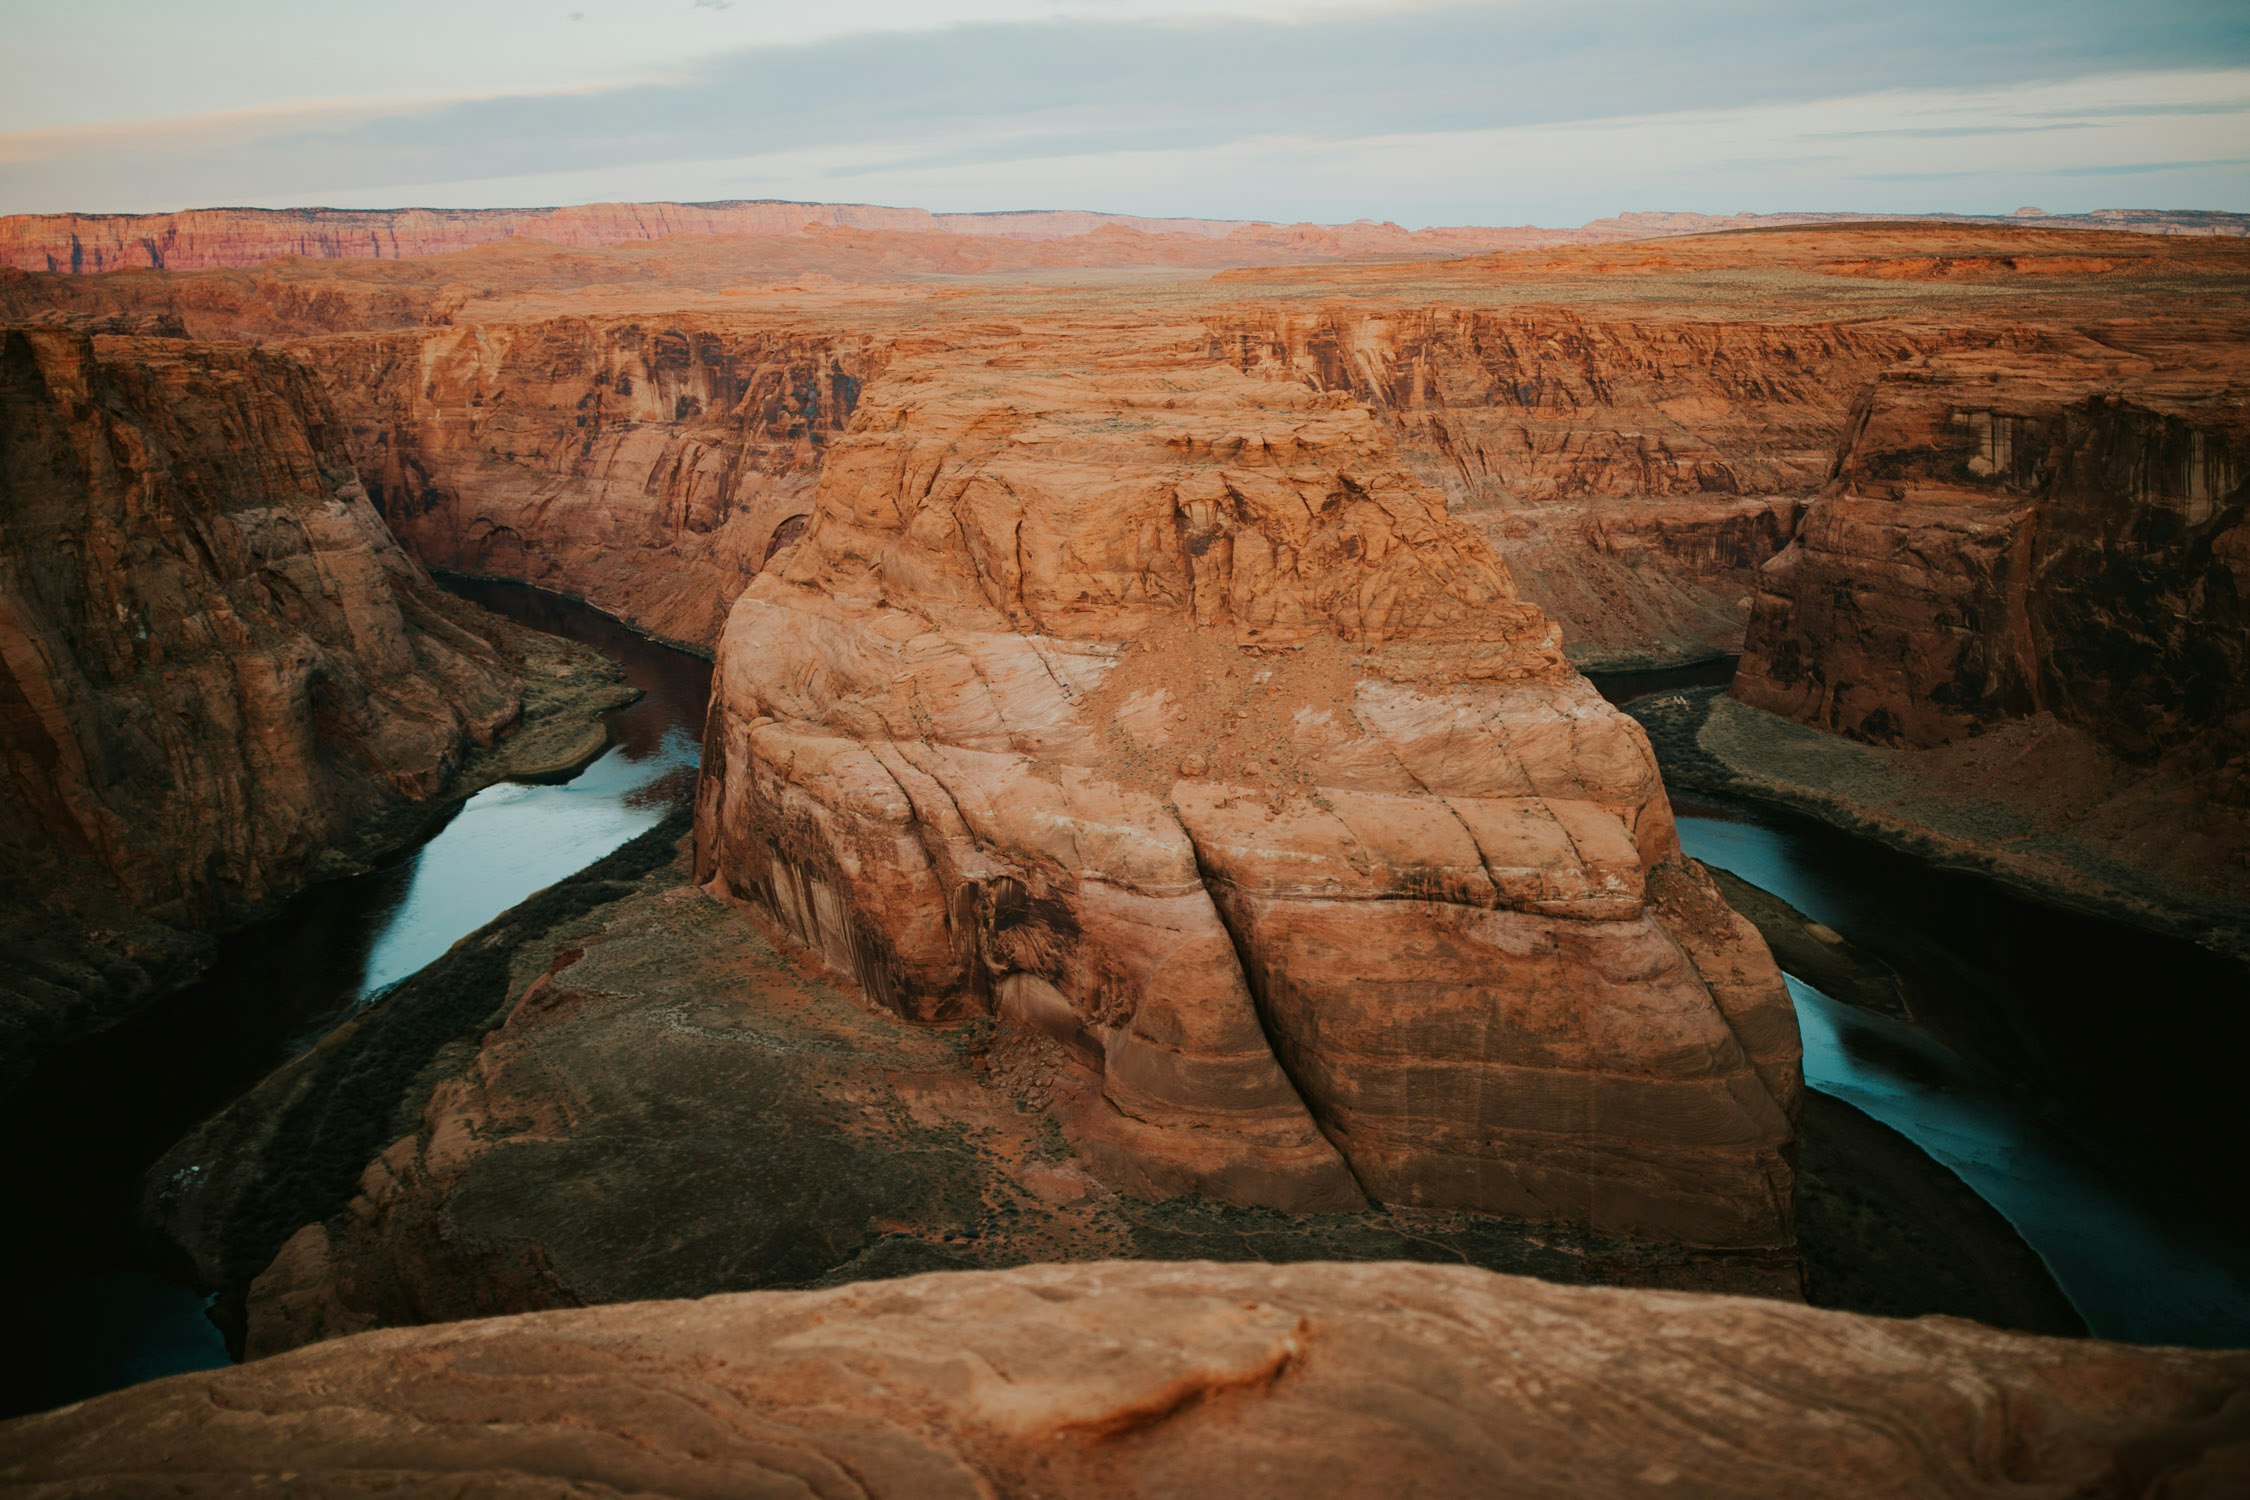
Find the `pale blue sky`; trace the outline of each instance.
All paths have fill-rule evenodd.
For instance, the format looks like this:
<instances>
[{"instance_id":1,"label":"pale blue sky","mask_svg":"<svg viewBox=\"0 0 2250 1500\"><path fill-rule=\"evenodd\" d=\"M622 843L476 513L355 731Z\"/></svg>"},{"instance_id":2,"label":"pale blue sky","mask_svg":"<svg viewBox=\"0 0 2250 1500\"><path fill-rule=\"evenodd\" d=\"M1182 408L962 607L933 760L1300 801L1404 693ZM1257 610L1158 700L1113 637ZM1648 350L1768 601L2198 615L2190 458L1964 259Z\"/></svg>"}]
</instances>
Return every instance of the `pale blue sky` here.
<instances>
[{"instance_id":1,"label":"pale blue sky","mask_svg":"<svg viewBox=\"0 0 2250 1500\"><path fill-rule=\"evenodd\" d=\"M946 210L1073 206L1136 213L1425 223L1568 223L1629 209L2079 210L2103 206L2250 209L2250 5L2240 0L1902 0L1863 6L1807 0L1502 0L1482 4L1312 0L788 0L386 0L359 6L286 0L81 0L19 8L0 35L0 212L159 209L204 205L525 205L615 199L774 197L908 204Z\"/></svg>"}]
</instances>

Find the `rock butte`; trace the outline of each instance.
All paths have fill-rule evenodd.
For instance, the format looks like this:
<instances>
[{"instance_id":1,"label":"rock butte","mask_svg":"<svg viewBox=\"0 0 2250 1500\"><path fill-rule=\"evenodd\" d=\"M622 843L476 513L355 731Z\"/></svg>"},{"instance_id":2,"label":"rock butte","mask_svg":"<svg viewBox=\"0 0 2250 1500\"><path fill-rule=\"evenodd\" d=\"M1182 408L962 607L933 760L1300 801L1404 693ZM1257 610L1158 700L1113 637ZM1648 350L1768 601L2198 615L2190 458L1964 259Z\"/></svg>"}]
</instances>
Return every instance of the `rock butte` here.
<instances>
[{"instance_id":1,"label":"rock butte","mask_svg":"<svg viewBox=\"0 0 2250 1500\"><path fill-rule=\"evenodd\" d=\"M2250 1475L2250 1357L2029 1338L1950 1319L1889 1321L1734 1298L1557 1286L1459 1268L1391 1264L1262 1266L1110 1262L930 1276L824 1291L631 1304L361 1335L228 1370L174 1377L0 1427L0 1485L22 1495L381 1493L910 1496L1405 1495L2199 1495L2237 1494Z\"/></svg>"},{"instance_id":2,"label":"rock butte","mask_svg":"<svg viewBox=\"0 0 2250 1500\"><path fill-rule=\"evenodd\" d=\"M739 599L721 640L699 801L698 874L760 908L884 1005L933 1020L986 1010L1050 1034L1103 1079L1096 1107L1065 1122L1082 1151L1142 1188L1312 1211L1379 1202L1476 1209L1711 1246L1785 1246L1791 1238L1789 1150L1800 1088L1793 1011L1761 941L1681 859L1660 782L1640 732L1563 663L1552 624L1517 597L1504 564L1405 469L1382 426L1346 399L1209 365L1194 341L1028 331L896 357L828 456L803 538Z\"/></svg>"}]
</instances>

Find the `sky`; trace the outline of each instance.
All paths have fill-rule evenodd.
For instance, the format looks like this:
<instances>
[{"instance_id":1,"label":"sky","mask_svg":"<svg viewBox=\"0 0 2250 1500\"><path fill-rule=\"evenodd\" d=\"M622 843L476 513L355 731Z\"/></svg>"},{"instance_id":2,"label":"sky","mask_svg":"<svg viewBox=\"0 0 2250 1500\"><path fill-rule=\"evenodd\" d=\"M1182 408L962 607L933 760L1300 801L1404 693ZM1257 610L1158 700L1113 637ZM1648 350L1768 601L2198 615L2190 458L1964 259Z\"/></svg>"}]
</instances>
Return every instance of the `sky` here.
<instances>
[{"instance_id":1,"label":"sky","mask_svg":"<svg viewBox=\"0 0 2250 1500\"><path fill-rule=\"evenodd\" d=\"M2250 0L1419 0L329 0L0 0L0 212L155 211L197 206L482 207L624 200L765 198L880 203L956 211L1052 208L1289 221L1568 225L1626 210L1968 212L2136 207L2250 210Z\"/></svg>"}]
</instances>

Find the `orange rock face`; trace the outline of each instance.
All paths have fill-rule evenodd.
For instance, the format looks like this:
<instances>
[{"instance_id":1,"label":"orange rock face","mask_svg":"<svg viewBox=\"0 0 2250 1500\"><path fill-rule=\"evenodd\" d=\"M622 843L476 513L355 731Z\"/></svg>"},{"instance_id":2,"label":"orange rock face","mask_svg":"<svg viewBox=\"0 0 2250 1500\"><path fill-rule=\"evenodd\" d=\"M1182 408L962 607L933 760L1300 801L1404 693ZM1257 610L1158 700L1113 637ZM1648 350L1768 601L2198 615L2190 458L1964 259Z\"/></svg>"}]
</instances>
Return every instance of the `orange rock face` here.
<instances>
[{"instance_id":1,"label":"orange rock face","mask_svg":"<svg viewBox=\"0 0 2250 1500\"><path fill-rule=\"evenodd\" d=\"M686 236L783 236L828 229L1039 240L1106 234L1149 235L1223 244L1215 263L1244 264L1263 258L1320 259L1369 254L1454 254L1506 246L1560 243L1570 231L1462 228L1407 231L1394 224L1280 225L1235 221L1148 218L1065 211L943 215L920 209L765 200L709 203L610 203L547 209L450 210L210 209L147 215L56 214L0 216L0 267L82 274L141 268L190 270L245 266L287 255L329 259L393 259L442 255L516 239L587 249Z\"/></svg>"},{"instance_id":2,"label":"orange rock face","mask_svg":"<svg viewBox=\"0 0 2250 1500\"><path fill-rule=\"evenodd\" d=\"M1854 395L1884 368L1930 342L1930 335L1882 324L1763 317L1754 321L1554 308L1523 310L1405 304L1328 306L1315 313L1247 313L1212 320L1212 353L1244 369L1349 393L1383 417L1417 472L1505 554L1529 594L1562 625L1576 661L1625 662L1736 648L1758 568L1790 540L1802 502L1821 487Z\"/></svg>"},{"instance_id":3,"label":"orange rock face","mask_svg":"<svg viewBox=\"0 0 2250 1500\"><path fill-rule=\"evenodd\" d=\"M1812 504L1796 542L1765 568L1735 694L1744 701L1874 743L1923 748L1950 743L2008 721L2048 712L2132 762L2176 759L2239 803L2250 797L2250 525L2250 423L2240 403L2240 317L2183 325L2154 357L2086 341L2048 340L1993 353L1950 356L1888 371L1861 405L1831 489Z\"/></svg>"},{"instance_id":4,"label":"orange rock face","mask_svg":"<svg viewBox=\"0 0 2250 1500\"><path fill-rule=\"evenodd\" d=\"M0 1484L25 1495L445 1492L509 1494L984 1496L1648 1495L2229 1495L2250 1475L2250 1357L2008 1335L1951 1319L1892 1321L1733 1298L1559 1286L1458 1268L1390 1264L1262 1266L1112 1263L924 1276L832 1290L633 1304L361 1335L235 1368L162 1380L0 1426Z\"/></svg>"},{"instance_id":5,"label":"orange rock face","mask_svg":"<svg viewBox=\"0 0 2250 1500\"><path fill-rule=\"evenodd\" d=\"M0 335L0 663L0 862L7 866L0 908L21 958L8 978L8 1049L20 1062L27 1039L64 1026L103 989L132 989L175 933L219 923L296 889L330 853L387 813L437 792L470 744L488 739L519 712L517 672L398 548L354 478L325 399L299 364L242 348L10 329Z\"/></svg>"},{"instance_id":6,"label":"orange rock face","mask_svg":"<svg viewBox=\"0 0 2250 1500\"><path fill-rule=\"evenodd\" d=\"M425 562L459 571L522 579L575 594L654 633L704 648L714 642L729 606L772 551L781 526L806 512L824 448L849 420L861 386L888 356L863 336L746 330L709 322L573 318L313 343L304 352L350 419L350 442L371 494L400 538Z\"/></svg>"},{"instance_id":7,"label":"orange rock face","mask_svg":"<svg viewBox=\"0 0 2250 1500\"><path fill-rule=\"evenodd\" d=\"M1790 1242L1790 1147L1799 1086L1793 1014L1763 944L1685 869L1646 742L1561 661L1554 627L1516 594L1504 564L1407 470L1382 426L1346 399L1208 364L1190 327L1168 341L1131 329L963 341L895 359L827 458L804 539L741 596L722 638L697 828L700 875L765 911L880 1002L928 1018L987 1011L1051 1034L1102 1080L1094 1105L1066 1122L1081 1149L1139 1188L1307 1209L1380 1202L1473 1208L1715 1246L1783 1246Z\"/></svg>"}]
</instances>

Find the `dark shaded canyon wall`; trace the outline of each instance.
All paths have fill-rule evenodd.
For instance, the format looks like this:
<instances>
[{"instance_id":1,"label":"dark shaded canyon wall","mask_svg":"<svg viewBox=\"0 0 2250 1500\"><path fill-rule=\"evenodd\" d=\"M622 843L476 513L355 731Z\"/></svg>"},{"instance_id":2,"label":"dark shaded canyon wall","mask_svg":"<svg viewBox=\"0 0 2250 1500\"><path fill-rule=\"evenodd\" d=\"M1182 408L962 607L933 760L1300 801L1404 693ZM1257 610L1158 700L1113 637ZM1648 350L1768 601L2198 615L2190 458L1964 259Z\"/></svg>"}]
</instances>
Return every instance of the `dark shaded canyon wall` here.
<instances>
[{"instance_id":1,"label":"dark shaded canyon wall","mask_svg":"<svg viewBox=\"0 0 2250 1500\"><path fill-rule=\"evenodd\" d=\"M1644 317L1562 308L1415 308L1236 313L1208 320L1211 353L1239 368L1347 393L1371 406L1396 433L1403 455L1508 557L1526 594L1561 623L1574 660L1588 661L1733 649L1739 640L1758 568L1789 541L1801 503L1823 485L1854 399L1885 367L1926 347L1932 336L1874 322L1753 322Z\"/></svg>"},{"instance_id":2,"label":"dark shaded canyon wall","mask_svg":"<svg viewBox=\"0 0 2250 1500\"><path fill-rule=\"evenodd\" d=\"M1735 692L1743 701L1873 743L1923 748L1948 743L2008 720L2046 711L2133 762L2180 756L2243 797L2243 756L2250 738L2250 423L2225 367L2190 353L2160 372L2074 367L2068 348L2033 373L1966 356L1886 374L1863 404L1841 450L1834 486L1810 507L1796 543L1765 569Z\"/></svg>"},{"instance_id":3,"label":"dark shaded canyon wall","mask_svg":"<svg viewBox=\"0 0 2250 1500\"><path fill-rule=\"evenodd\" d=\"M580 596L650 632L705 649L715 642L729 605L766 561L787 521L807 511L823 450L849 420L862 386L888 355L874 341L836 332L743 331L717 320L560 319L308 341L295 348L317 371L347 423L346 440L374 501L403 544L431 566L515 578Z\"/></svg>"},{"instance_id":4,"label":"dark shaded canyon wall","mask_svg":"<svg viewBox=\"0 0 2250 1500\"><path fill-rule=\"evenodd\" d=\"M234 346L11 329L0 335L0 912L12 961L0 982L0 1018L11 1059L103 998L140 994L194 966L201 932L291 893L372 822L439 791L464 752L516 718L520 684L511 667L398 547L362 493L319 385L295 360Z\"/></svg>"}]
</instances>

